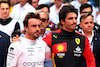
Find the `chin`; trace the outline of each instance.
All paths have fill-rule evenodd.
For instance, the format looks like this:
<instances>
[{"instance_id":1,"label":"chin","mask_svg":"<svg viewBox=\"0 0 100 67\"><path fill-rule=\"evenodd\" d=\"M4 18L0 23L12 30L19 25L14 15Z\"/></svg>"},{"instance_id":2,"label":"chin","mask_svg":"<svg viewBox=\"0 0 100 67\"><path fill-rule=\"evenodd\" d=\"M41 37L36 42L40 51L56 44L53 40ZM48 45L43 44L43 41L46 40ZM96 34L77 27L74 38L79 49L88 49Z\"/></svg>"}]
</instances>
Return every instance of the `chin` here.
<instances>
[{"instance_id":1,"label":"chin","mask_svg":"<svg viewBox=\"0 0 100 67\"><path fill-rule=\"evenodd\" d=\"M34 37L36 39L39 37Z\"/></svg>"}]
</instances>

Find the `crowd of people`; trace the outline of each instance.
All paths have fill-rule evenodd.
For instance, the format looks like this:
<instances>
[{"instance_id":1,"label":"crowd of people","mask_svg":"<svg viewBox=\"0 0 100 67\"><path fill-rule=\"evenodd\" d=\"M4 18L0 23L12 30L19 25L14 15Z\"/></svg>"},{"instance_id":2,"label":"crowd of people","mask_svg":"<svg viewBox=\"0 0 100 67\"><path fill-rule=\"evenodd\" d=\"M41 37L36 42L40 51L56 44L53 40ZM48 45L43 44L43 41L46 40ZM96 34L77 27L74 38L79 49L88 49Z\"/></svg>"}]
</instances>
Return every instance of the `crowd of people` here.
<instances>
[{"instance_id":1,"label":"crowd of people","mask_svg":"<svg viewBox=\"0 0 100 67\"><path fill-rule=\"evenodd\" d=\"M0 45L0 52L1 58L0 63L0 67L100 67L100 53L99 55L100 47L99 43L100 39L100 15L99 8L95 7L93 2L92 0L92 4L90 0L74 0L70 2L66 0L3 0L1 1L0 2L0 40L1 38Z\"/></svg>"}]
</instances>

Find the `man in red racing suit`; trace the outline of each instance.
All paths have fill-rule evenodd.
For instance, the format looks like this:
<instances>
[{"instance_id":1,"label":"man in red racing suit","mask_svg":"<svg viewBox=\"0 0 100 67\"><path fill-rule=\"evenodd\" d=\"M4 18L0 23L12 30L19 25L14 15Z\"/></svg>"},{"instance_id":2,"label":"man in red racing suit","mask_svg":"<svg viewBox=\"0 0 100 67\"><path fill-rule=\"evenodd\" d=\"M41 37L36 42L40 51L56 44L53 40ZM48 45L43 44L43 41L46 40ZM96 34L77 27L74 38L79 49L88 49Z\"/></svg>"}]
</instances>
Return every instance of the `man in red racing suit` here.
<instances>
[{"instance_id":1,"label":"man in red racing suit","mask_svg":"<svg viewBox=\"0 0 100 67\"><path fill-rule=\"evenodd\" d=\"M69 5L70 6L63 6L63 7L60 11L59 16L60 22L62 26L62 29L58 30L54 32L51 32L48 34L43 39L48 45L49 46L50 46L52 51L52 55L54 66L55 67L81 67L81 58L83 54L85 58L87 63L87 67L95 67L95 61L92 51L91 53L91 49L88 38L85 36L79 33L76 33L75 30L77 22L77 8L76 10L73 6Z\"/></svg>"}]
</instances>

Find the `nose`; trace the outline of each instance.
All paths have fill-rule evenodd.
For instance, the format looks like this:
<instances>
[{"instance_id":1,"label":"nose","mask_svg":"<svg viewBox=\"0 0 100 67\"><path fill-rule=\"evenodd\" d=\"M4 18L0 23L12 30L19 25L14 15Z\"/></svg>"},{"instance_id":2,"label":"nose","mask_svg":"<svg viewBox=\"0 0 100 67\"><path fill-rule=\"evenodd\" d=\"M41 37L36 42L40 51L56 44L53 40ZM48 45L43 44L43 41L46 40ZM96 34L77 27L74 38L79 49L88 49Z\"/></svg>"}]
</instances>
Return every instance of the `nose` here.
<instances>
[{"instance_id":1,"label":"nose","mask_svg":"<svg viewBox=\"0 0 100 67\"><path fill-rule=\"evenodd\" d=\"M5 12L8 10L4 9L4 13Z\"/></svg>"},{"instance_id":2,"label":"nose","mask_svg":"<svg viewBox=\"0 0 100 67\"><path fill-rule=\"evenodd\" d=\"M91 23L89 23L88 26L91 26Z\"/></svg>"},{"instance_id":3,"label":"nose","mask_svg":"<svg viewBox=\"0 0 100 67\"><path fill-rule=\"evenodd\" d=\"M42 24L42 21L39 22Z\"/></svg>"},{"instance_id":4,"label":"nose","mask_svg":"<svg viewBox=\"0 0 100 67\"><path fill-rule=\"evenodd\" d=\"M75 23L77 23L77 19L74 18L73 21Z\"/></svg>"},{"instance_id":5,"label":"nose","mask_svg":"<svg viewBox=\"0 0 100 67\"><path fill-rule=\"evenodd\" d=\"M40 27L38 26L37 25L36 30L40 30Z\"/></svg>"}]
</instances>

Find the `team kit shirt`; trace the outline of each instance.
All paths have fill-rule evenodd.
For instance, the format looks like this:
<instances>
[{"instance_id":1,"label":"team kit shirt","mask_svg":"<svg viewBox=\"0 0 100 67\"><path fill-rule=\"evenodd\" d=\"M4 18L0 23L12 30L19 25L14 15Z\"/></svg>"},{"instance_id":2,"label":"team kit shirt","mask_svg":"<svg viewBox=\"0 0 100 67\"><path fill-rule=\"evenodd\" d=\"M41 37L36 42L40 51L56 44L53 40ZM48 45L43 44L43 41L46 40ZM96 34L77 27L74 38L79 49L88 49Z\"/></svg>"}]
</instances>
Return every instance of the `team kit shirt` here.
<instances>
[{"instance_id":1,"label":"team kit shirt","mask_svg":"<svg viewBox=\"0 0 100 67\"><path fill-rule=\"evenodd\" d=\"M86 67L95 67L95 63L90 61L95 61L93 54L91 51L91 49L88 38L87 37L80 34L81 33L72 32L68 32L62 29L60 30L58 30L54 32L50 32L50 33L46 35L47 36L42 39L51 47L52 51L52 55L54 66L55 67L81 67L81 58L83 54L84 56L85 57L87 61L87 65L89 65Z\"/></svg>"},{"instance_id":2,"label":"team kit shirt","mask_svg":"<svg viewBox=\"0 0 100 67\"><path fill-rule=\"evenodd\" d=\"M2 31L9 35L10 37L14 31L20 31L20 25L17 21L17 20L10 18L6 18L8 19L0 19L0 31Z\"/></svg>"},{"instance_id":3,"label":"team kit shirt","mask_svg":"<svg viewBox=\"0 0 100 67\"><path fill-rule=\"evenodd\" d=\"M6 67L44 67L44 63L45 57L50 59L51 57L50 53L51 55L51 50L50 49L47 45L43 40L32 40L24 38L21 38L21 41L12 43L9 48L8 51L7 58L7 62Z\"/></svg>"}]
</instances>

